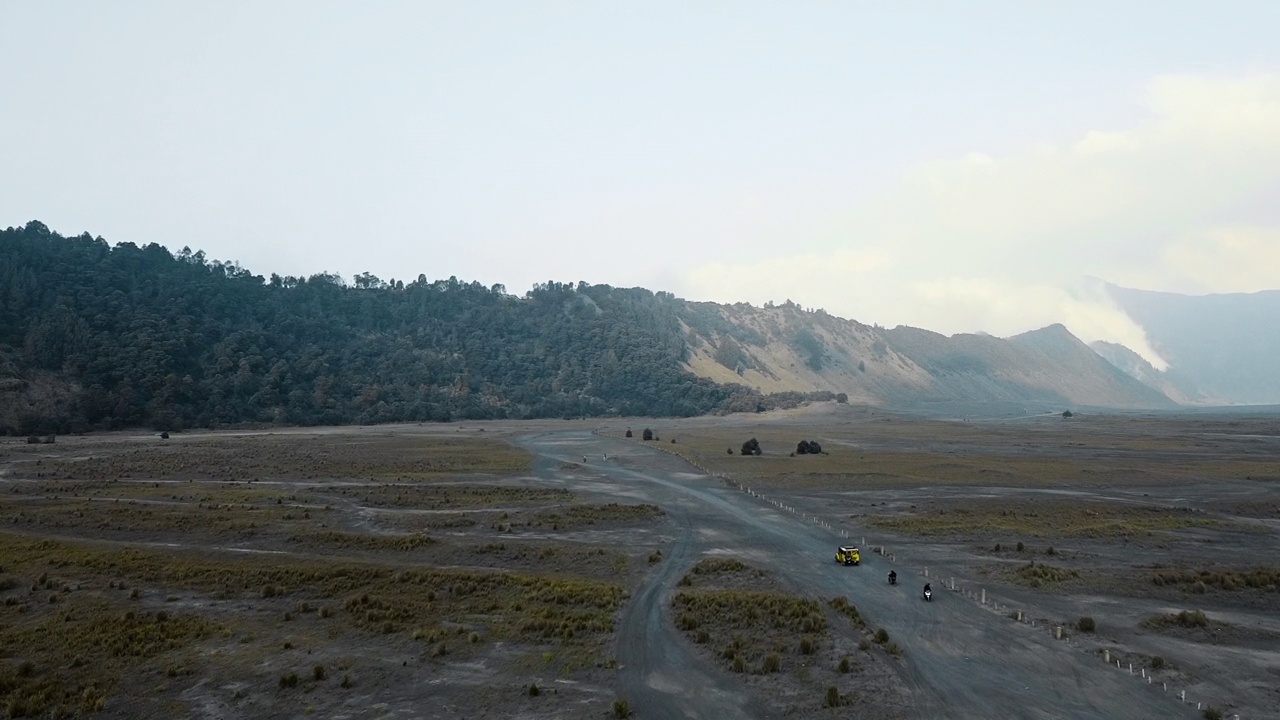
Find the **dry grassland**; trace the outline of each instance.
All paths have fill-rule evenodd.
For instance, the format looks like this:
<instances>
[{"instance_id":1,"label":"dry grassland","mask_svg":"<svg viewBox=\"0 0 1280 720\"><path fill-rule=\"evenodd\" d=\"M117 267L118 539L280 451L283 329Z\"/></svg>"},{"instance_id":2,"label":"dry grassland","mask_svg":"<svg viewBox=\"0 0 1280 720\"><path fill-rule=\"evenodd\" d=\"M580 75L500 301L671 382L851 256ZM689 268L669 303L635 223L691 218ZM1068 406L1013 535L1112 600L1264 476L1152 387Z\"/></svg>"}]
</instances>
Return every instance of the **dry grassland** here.
<instances>
[{"instance_id":1,"label":"dry grassland","mask_svg":"<svg viewBox=\"0 0 1280 720\"><path fill-rule=\"evenodd\" d=\"M0 473L0 716L62 717L96 713L186 715L207 702L257 717L300 713L302 705L334 708L391 680L391 669L376 658L390 651L439 668L486 659L513 673L574 673L602 665L629 579L646 567L647 548L618 549L546 537L559 528L631 526L658 521L662 512L652 505L588 504L562 488L544 488L499 477L530 470L530 456L496 439L330 435L315 437L257 435L135 440L87 438L35 449L6 445ZM402 527L421 517L448 537ZM522 529L538 529L538 538L520 538Z\"/></svg>"},{"instance_id":2,"label":"dry grassland","mask_svg":"<svg viewBox=\"0 0 1280 720\"><path fill-rule=\"evenodd\" d=\"M808 716L841 716L853 706L870 718L885 712L884 703L870 703L854 688L856 684L865 693L883 685L884 679L873 677L878 672L888 672L884 665L875 665L868 654L878 644L893 655L901 652L885 633L873 634L855 607L841 596L826 604L788 592L767 573L733 558L708 558L699 562L683 577L671 604L677 627L727 671L769 680L772 695L790 698L791 711L802 711Z\"/></svg>"},{"instance_id":3,"label":"dry grassland","mask_svg":"<svg viewBox=\"0 0 1280 720\"><path fill-rule=\"evenodd\" d=\"M1167 424L1139 419L1090 418L1089 423L1003 426L990 424L924 421L878 421L853 423L757 424L734 427L681 426L662 430L659 449L678 454L710 472L764 488L806 490L952 486L1053 487L1105 484L1148 485L1195 481L1210 477L1229 479L1280 478L1273 458L1241 455L1213 440L1189 435L1184 427L1171 434ZM817 440L823 445L823 454L791 456L800 440ZM765 451L762 456L741 456L741 444L754 436ZM606 434L622 438L622 432L613 429Z\"/></svg>"},{"instance_id":4,"label":"dry grassland","mask_svg":"<svg viewBox=\"0 0 1280 720\"><path fill-rule=\"evenodd\" d=\"M961 501L935 510L892 516L878 516L867 519L870 525L897 533L965 539L1012 538L1107 538L1118 539L1140 537L1190 528L1222 528L1230 523L1197 513L1188 508L1163 508L1079 500L1026 500L1004 499L997 502Z\"/></svg>"}]
</instances>

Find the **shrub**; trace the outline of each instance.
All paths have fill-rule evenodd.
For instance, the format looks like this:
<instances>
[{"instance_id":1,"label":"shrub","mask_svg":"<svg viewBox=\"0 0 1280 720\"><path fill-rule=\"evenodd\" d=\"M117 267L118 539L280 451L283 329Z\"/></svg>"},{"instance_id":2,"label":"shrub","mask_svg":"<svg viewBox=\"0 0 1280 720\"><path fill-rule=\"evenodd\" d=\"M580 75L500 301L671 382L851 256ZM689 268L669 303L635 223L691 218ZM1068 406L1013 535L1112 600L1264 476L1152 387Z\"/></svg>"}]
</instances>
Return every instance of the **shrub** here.
<instances>
[{"instance_id":1,"label":"shrub","mask_svg":"<svg viewBox=\"0 0 1280 720\"><path fill-rule=\"evenodd\" d=\"M883 644L889 641L889 636L886 629L881 628L876 631L875 636L875 641L880 644Z\"/></svg>"},{"instance_id":2,"label":"shrub","mask_svg":"<svg viewBox=\"0 0 1280 720\"><path fill-rule=\"evenodd\" d=\"M540 695L540 688L534 683L529 686L528 691L528 695L531 697L536 697Z\"/></svg>"},{"instance_id":3,"label":"shrub","mask_svg":"<svg viewBox=\"0 0 1280 720\"><path fill-rule=\"evenodd\" d=\"M734 657L732 664L732 668L734 672L741 673L745 672L745 662L742 656L739 655Z\"/></svg>"},{"instance_id":4,"label":"shrub","mask_svg":"<svg viewBox=\"0 0 1280 720\"><path fill-rule=\"evenodd\" d=\"M824 705L827 707L839 707L841 700L840 695L837 687L833 686L827 686L825 693Z\"/></svg>"},{"instance_id":5,"label":"shrub","mask_svg":"<svg viewBox=\"0 0 1280 720\"><path fill-rule=\"evenodd\" d=\"M837 668L838 672L844 674L850 672L851 666L850 659L847 655L841 659L841 660Z\"/></svg>"},{"instance_id":6,"label":"shrub","mask_svg":"<svg viewBox=\"0 0 1280 720\"><path fill-rule=\"evenodd\" d=\"M613 712L615 718L622 719L629 717L631 713L628 701L620 698L615 700L613 704Z\"/></svg>"},{"instance_id":7,"label":"shrub","mask_svg":"<svg viewBox=\"0 0 1280 720\"><path fill-rule=\"evenodd\" d=\"M343 679L341 683L341 688L351 688L354 684L350 674L344 674Z\"/></svg>"},{"instance_id":8,"label":"shrub","mask_svg":"<svg viewBox=\"0 0 1280 720\"><path fill-rule=\"evenodd\" d=\"M633 433L631 429L629 428L628 427L625 433L625 437L629 438L633 438ZM531 687L531 690L536 687L536 685Z\"/></svg>"},{"instance_id":9,"label":"shrub","mask_svg":"<svg viewBox=\"0 0 1280 720\"><path fill-rule=\"evenodd\" d=\"M313 679L318 682L323 681L326 677L326 670L325 665L319 664L313 667Z\"/></svg>"},{"instance_id":10,"label":"shrub","mask_svg":"<svg viewBox=\"0 0 1280 720\"><path fill-rule=\"evenodd\" d=\"M799 645L799 649L802 654L808 655L813 654L816 650L816 644L813 638L809 636L803 636Z\"/></svg>"},{"instance_id":11,"label":"shrub","mask_svg":"<svg viewBox=\"0 0 1280 720\"><path fill-rule=\"evenodd\" d=\"M1096 627L1095 621L1092 617L1084 616L1079 619L1076 624L1077 629L1082 632L1091 633L1095 631Z\"/></svg>"},{"instance_id":12,"label":"shrub","mask_svg":"<svg viewBox=\"0 0 1280 720\"><path fill-rule=\"evenodd\" d=\"M647 441L651 441L654 439L654 435L653 431L649 428L645 428L642 433L642 440Z\"/></svg>"},{"instance_id":13,"label":"shrub","mask_svg":"<svg viewBox=\"0 0 1280 720\"><path fill-rule=\"evenodd\" d=\"M1152 669L1157 670L1163 669L1166 665L1165 659L1161 656L1153 656L1150 662Z\"/></svg>"},{"instance_id":14,"label":"shrub","mask_svg":"<svg viewBox=\"0 0 1280 720\"><path fill-rule=\"evenodd\" d=\"M762 454L762 450L757 439L754 437L743 443L741 450L741 454L745 456L749 456L753 455L758 456Z\"/></svg>"},{"instance_id":15,"label":"shrub","mask_svg":"<svg viewBox=\"0 0 1280 720\"><path fill-rule=\"evenodd\" d=\"M1019 541L1016 546L1016 551L1021 552L1025 550L1025 546L1023 542Z\"/></svg>"},{"instance_id":16,"label":"shrub","mask_svg":"<svg viewBox=\"0 0 1280 720\"><path fill-rule=\"evenodd\" d=\"M1224 716L1222 709L1212 706L1206 706L1202 713L1203 717L1207 720L1222 720Z\"/></svg>"},{"instance_id":17,"label":"shrub","mask_svg":"<svg viewBox=\"0 0 1280 720\"><path fill-rule=\"evenodd\" d=\"M781 667L781 659L779 653L771 653L764 658L762 667L763 673L775 673L780 671Z\"/></svg>"},{"instance_id":18,"label":"shrub","mask_svg":"<svg viewBox=\"0 0 1280 720\"><path fill-rule=\"evenodd\" d=\"M298 680L296 673L291 672L284 675L282 675L279 681L280 689L296 687Z\"/></svg>"}]
</instances>

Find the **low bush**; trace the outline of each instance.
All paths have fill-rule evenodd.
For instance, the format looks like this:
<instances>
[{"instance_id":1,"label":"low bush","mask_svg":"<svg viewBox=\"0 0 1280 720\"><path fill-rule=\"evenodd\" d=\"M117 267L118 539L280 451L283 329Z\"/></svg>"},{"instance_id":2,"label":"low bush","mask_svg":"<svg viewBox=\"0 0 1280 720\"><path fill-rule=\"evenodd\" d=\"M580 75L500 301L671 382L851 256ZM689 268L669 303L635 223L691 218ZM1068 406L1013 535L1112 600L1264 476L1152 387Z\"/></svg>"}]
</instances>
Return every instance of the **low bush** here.
<instances>
[{"instance_id":1,"label":"low bush","mask_svg":"<svg viewBox=\"0 0 1280 720\"><path fill-rule=\"evenodd\" d=\"M1182 611L1178 613L1172 613L1153 616L1148 618L1141 623L1145 627L1158 630L1169 627L1180 627L1192 629L1206 627L1211 623L1203 611L1196 610L1194 611Z\"/></svg>"},{"instance_id":2,"label":"low bush","mask_svg":"<svg viewBox=\"0 0 1280 720\"><path fill-rule=\"evenodd\" d=\"M841 703L841 699L838 688L834 686L828 686L825 691L824 706L833 708L838 707Z\"/></svg>"}]
</instances>

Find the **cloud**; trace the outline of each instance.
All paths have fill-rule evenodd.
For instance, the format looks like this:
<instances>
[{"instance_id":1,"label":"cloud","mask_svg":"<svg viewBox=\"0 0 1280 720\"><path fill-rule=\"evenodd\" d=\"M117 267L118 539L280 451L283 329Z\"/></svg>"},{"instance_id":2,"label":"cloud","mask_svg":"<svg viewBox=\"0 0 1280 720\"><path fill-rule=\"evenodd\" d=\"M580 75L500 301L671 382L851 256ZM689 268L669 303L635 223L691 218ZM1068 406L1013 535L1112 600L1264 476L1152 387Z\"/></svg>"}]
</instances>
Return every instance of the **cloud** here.
<instances>
[{"instance_id":1,"label":"cloud","mask_svg":"<svg viewBox=\"0 0 1280 720\"><path fill-rule=\"evenodd\" d=\"M1280 228L1246 227L1228 227L1213 230L1197 237L1192 237L1168 246L1163 253L1163 266L1193 283L1205 292L1253 292L1275 288L1280 281Z\"/></svg>"},{"instance_id":2,"label":"cloud","mask_svg":"<svg viewBox=\"0 0 1280 720\"><path fill-rule=\"evenodd\" d=\"M1078 138L1003 157L980 154L915 167L882 194L863 199L799 243L790 240L787 255L696 267L685 273L682 290L691 296L762 302L787 298L866 322L919 325L944 332L986 331L1006 335L1061 321L1084 339L1123 342L1160 366L1164 364L1145 342L1141 329L1081 280L1088 275L1148 289L1184 292L1250 291L1274 285L1280 274L1280 222L1266 197L1280 185L1280 75L1261 74L1242 77L1168 76L1155 79L1146 90L1150 119L1128 130L1090 132Z\"/></svg>"}]
</instances>

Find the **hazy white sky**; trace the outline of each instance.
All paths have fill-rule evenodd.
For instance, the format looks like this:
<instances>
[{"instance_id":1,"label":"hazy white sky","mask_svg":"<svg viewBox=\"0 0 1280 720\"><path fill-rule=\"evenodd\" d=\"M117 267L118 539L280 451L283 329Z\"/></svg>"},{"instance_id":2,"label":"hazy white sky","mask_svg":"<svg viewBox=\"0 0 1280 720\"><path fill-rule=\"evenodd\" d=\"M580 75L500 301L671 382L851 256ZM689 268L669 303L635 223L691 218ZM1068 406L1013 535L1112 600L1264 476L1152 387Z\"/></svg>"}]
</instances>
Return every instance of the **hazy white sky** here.
<instances>
[{"instance_id":1,"label":"hazy white sky","mask_svg":"<svg viewBox=\"0 0 1280 720\"><path fill-rule=\"evenodd\" d=\"M385 279L458 277L522 291L544 280L640 285L695 299L798 302L870 323L1009 334L1061 320L1086 339L1109 338L1142 348L1133 328L1099 298L1088 276L1155 290L1249 291L1280 286L1280 2L1027 3L825 2L348 2L0 2L0 227L38 218L63 233L202 250L262 274L373 273Z\"/></svg>"}]
</instances>

